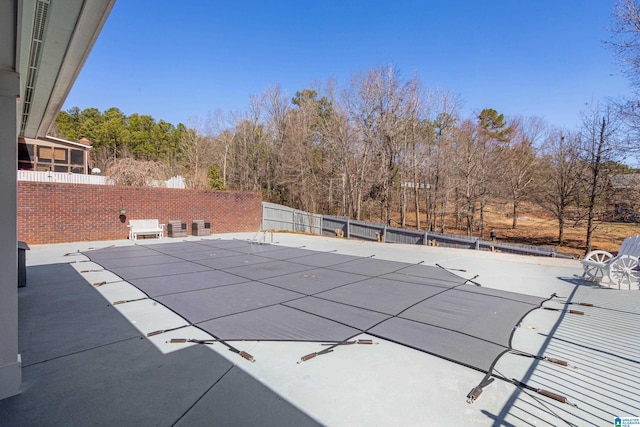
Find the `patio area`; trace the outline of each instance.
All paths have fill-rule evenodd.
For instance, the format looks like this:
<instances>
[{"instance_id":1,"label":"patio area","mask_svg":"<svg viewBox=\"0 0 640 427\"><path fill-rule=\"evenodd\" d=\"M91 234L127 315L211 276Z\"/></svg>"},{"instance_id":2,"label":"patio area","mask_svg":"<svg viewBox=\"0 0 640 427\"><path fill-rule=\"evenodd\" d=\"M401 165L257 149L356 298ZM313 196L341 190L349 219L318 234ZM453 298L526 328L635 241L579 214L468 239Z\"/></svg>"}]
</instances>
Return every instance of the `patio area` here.
<instances>
[{"instance_id":1,"label":"patio area","mask_svg":"<svg viewBox=\"0 0 640 427\"><path fill-rule=\"evenodd\" d=\"M0 417L5 425L424 425L427 418L430 425L612 425L616 417L640 416L637 394L640 377L640 292L609 289L582 281L580 261L521 256L423 246L393 245L305 235L275 234L268 244L253 242L254 233L171 239L74 243L33 246L27 255L27 286L19 290L19 332L23 369L22 394L0 401ZM489 375L498 379L486 386L475 403L467 403L467 395ZM471 346L481 340L484 347Z\"/></svg>"}]
</instances>

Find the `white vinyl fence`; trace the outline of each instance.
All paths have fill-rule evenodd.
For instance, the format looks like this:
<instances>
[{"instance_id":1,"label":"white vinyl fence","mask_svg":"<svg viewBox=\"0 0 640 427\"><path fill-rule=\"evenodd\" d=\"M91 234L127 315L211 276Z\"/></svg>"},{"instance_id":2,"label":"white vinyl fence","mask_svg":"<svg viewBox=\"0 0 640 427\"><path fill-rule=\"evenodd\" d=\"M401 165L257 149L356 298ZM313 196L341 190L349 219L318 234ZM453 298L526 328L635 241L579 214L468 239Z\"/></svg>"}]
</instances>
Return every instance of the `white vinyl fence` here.
<instances>
[{"instance_id":1,"label":"white vinyl fence","mask_svg":"<svg viewBox=\"0 0 640 427\"><path fill-rule=\"evenodd\" d=\"M105 176L66 173L47 171L35 171L17 170L17 177L18 181L47 182L80 184L109 185L113 184L109 178ZM156 187L177 188L186 188L184 180L182 176L175 176L166 181L154 181L152 185Z\"/></svg>"}]
</instances>

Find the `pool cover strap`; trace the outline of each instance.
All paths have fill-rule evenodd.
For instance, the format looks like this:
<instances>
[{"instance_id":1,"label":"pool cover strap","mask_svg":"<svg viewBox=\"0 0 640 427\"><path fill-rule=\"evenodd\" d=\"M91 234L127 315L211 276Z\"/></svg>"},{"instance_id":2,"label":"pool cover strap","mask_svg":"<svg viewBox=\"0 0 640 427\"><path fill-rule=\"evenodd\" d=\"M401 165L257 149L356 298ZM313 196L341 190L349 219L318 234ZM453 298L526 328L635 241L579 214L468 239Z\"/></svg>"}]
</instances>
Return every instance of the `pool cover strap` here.
<instances>
[{"instance_id":1,"label":"pool cover strap","mask_svg":"<svg viewBox=\"0 0 640 427\"><path fill-rule=\"evenodd\" d=\"M168 343L191 343L205 345L212 345L215 343L220 343L226 346L228 350L233 352L237 354L243 358L251 362L255 362L255 359L252 355L245 351L242 351L230 345L223 340L217 339L196 339L176 338L172 338Z\"/></svg>"},{"instance_id":2,"label":"pool cover strap","mask_svg":"<svg viewBox=\"0 0 640 427\"><path fill-rule=\"evenodd\" d=\"M574 407L577 407L577 405L569 401L566 397L556 393L550 392L550 391L533 387L515 379L511 379L510 383L511 381L515 385L521 388L532 391L543 396L547 397L562 403L567 404Z\"/></svg>"},{"instance_id":3,"label":"pool cover strap","mask_svg":"<svg viewBox=\"0 0 640 427\"><path fill-rule=\"evenodd\" d=\"M299 364L307 361L320 355L331 353L336 347L341 346L358 344L361 345L373 345L378 343L370 339L360 339L356 340L353 340L335 343L324 343L320 345L329 346L329 347L321 351L308 354L302 357L297 363Z\"/></svg>"},{"instance_id":4,"label":"pool cover strap","mask_svg":"<svg viewBox=\"0 0 640 427\"><path fill-rule=\"evenodd\" d=\"M532 358L536 359L537 360L547 361L547 362L556 364L562 366L569 366L568 362L563 360L551 357L536 355L535 355L517 350L511 350L510 353L516 355Z\"/></svg>"},{"instance_id":5,"label":"pool cover strap","mask_svg":"<svg viewBox=\"0 0 640 427\"><path fill-rule=\"evenodd\" d=\"M479 399L479 398L482 393L484 388L493 383L494 379L490 375L486 375L480 383L470 391L467 395L467 403L472 403Z\"/></svg>"}]
</instances>

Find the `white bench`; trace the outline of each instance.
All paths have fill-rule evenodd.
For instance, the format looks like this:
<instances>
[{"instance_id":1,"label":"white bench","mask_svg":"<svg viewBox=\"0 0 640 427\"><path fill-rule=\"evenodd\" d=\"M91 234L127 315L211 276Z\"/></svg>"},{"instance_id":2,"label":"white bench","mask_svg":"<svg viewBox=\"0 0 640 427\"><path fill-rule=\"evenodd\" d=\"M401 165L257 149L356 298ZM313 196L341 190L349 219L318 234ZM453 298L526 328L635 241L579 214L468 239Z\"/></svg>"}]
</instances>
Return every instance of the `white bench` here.
<instances>
[{"instance_id":1,"label":"white bench","mask_svg":"<svg viewBox=\"0 0 640 427\"><path fill-rule=\"evenodd\" d=\"M618 285L619 290L622 284L628 285L628 289L632 289L632 286L638 286L640 279L640 235L635 235L624 240L617 255L615 256L607 251L597 250L589 252L581 262L583 266L584 272L582 277L590 281L599 282L604 278L605 274L608 276L610 283Z\"/></svg>"},{"instance_id":2,"label":"white bench","mask_svg":"<svg viewBox=\"0 0 640 427\"><path fill-rule=\"evenodd\" d=\"M129 229L129 240L137 240L138 235L151 235L159 238L163 238L164 234L164 224L159 224L159 221L156 219L146 219L142 220L130 220L128 225Z\"/></svg>"}]
</instances>

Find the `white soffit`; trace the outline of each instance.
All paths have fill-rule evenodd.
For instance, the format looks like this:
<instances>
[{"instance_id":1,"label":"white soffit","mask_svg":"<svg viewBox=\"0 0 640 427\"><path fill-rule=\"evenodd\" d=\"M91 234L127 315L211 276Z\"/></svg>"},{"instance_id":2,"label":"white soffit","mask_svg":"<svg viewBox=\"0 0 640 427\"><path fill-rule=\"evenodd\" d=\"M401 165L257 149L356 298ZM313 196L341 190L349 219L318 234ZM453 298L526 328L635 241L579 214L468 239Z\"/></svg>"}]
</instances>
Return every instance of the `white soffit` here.
<instances>
[{"instance_id":1,"label":"white soffit","mask_svg":"<svg viewBox=\"0 0 640 427\"><path fill-rule=\"evenodd\" d=\"M116 0L36 0L24 2L19 36L20 40L19 68L21 79L21 100L18 117L21 136L32 138L45 137L63 104Z\"/></svg>"}]
</instances>

